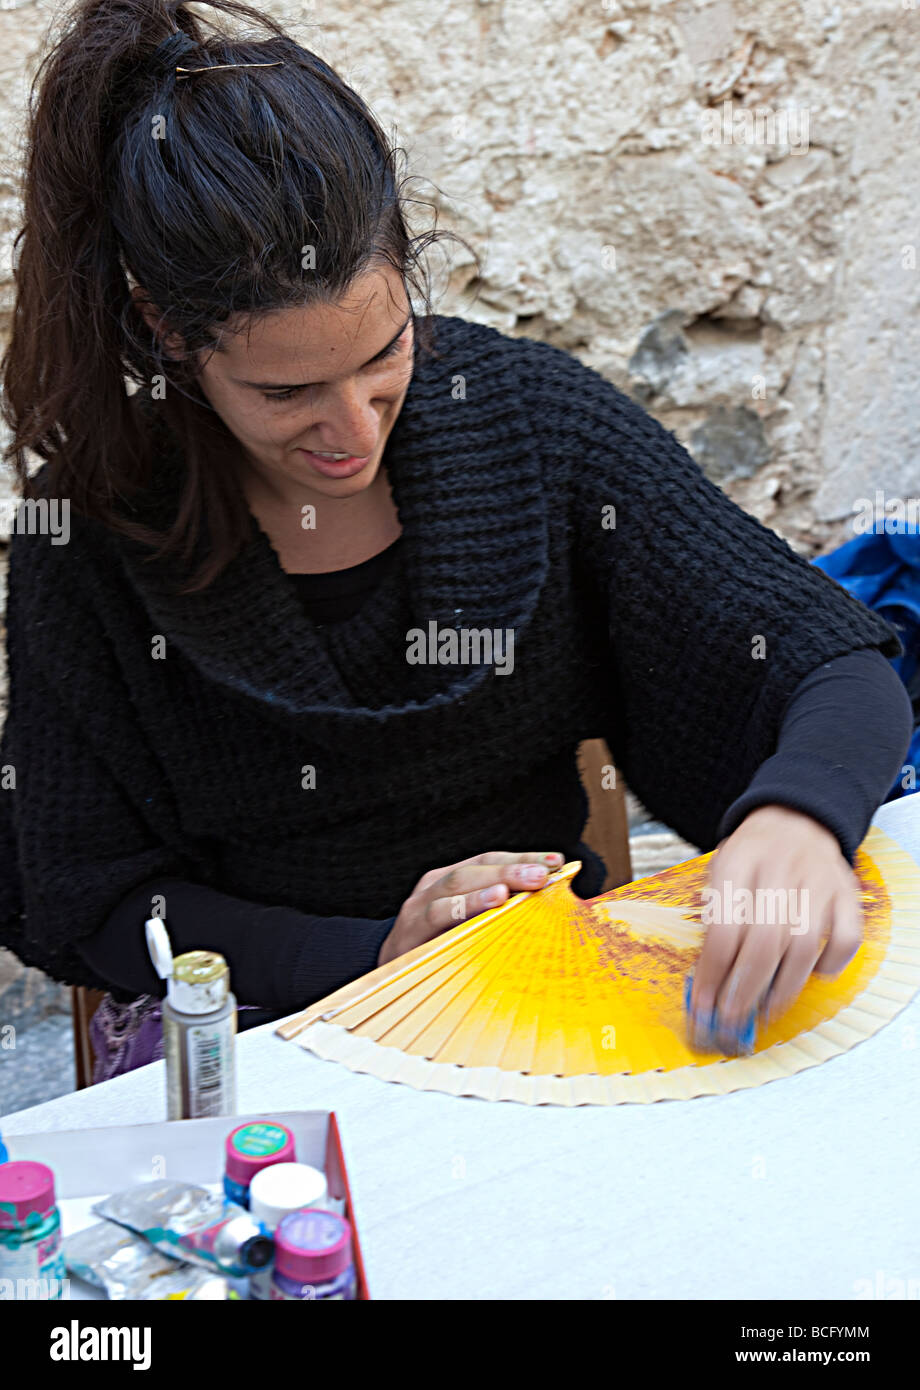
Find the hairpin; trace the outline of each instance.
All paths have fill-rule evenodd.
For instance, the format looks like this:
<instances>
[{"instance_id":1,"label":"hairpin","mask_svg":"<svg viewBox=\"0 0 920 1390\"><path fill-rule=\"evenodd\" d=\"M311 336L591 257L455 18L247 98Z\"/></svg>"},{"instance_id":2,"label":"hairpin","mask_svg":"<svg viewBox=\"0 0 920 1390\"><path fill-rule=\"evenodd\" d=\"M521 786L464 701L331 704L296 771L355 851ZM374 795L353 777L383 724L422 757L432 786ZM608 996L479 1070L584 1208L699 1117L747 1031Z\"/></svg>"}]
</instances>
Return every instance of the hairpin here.
<instances>
[{"instance_id":1,"label":"hairpin","mask_svg":"<svg viewBox=\"0 0 920 1390\"><path fill-rule=\"evenodd\" d=\"M261 68L284 65L283 61L264 63L241 63L217 64L194 68L177 66L177 60L187 59L193 55L198 56L201 51L200 45L183 31L177 30L169 35L157 45L149 60L154 69L160 72L174 74L177 81L189 75L232 68L255 67Z\"/></svg>"},{"instance_id":2,"label":"hairpin","mask_svg":"<svg viewBox=\"0 0 920 1390\"><path fill-rule=\"evenodd\" d=\"M175 67L175 73L181 75L187 75L195 73L210 72L232 68L263 68L284 65L283 60L269 63L239 63L212 65L196 68L189 68Z\"/></svg>"}]
</instances>

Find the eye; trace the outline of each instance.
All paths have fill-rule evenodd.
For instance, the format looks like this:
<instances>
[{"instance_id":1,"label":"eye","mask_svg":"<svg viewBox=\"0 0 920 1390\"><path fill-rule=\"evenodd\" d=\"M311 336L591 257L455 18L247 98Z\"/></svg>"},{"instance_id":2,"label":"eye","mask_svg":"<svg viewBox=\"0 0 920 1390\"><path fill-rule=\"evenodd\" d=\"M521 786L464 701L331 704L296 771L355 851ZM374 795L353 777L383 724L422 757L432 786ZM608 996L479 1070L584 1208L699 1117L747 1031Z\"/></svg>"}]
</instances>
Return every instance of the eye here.
<instances>
[{"instance_id":1,"label":"eye","mask_svg":"<svg viewBox=\"0 0 920 1390\"><path fill-rule=\"evenodd\" d=\"M365 369L371 368L383 361L396 355L403 347L405 340L405 332L397 339L383 352L366 364ZM311 388L308 386L291 388L282 392L262 393L265 400L279 402L287 401L292 399L303 391Z\"/></svg>"},{"instance_id":2,"label":"eye","mask_svg":"<svg viewBox=\"0 0 920 1390\"><path fill-rule=\"evenodd\" d=\"M308 388L292 388L284 392L262 393L265 400L270 401L286 401L291 399L295 396L302 390Z\"/></svg>"},{"instance_id":3,"label":"eye","mask_svg":"<svg viewBox=\"0 0 920 1390\"><path fill-rule=\"evenodd\" d=\"M405 340L405 331L401 336L394 341L389 347L367 366L373 366L377 362L382 361L395 355L401 350Z\"/></svg>"}]
</instances>

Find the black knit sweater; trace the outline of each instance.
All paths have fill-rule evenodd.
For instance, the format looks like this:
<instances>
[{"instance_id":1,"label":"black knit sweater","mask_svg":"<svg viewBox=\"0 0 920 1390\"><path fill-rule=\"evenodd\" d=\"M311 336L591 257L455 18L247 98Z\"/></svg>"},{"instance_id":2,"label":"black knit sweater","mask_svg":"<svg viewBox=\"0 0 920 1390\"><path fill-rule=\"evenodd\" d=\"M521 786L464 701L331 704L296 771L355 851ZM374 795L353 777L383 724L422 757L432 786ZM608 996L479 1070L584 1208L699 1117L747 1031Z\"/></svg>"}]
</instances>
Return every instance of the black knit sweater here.
<instances>
[{"instance_id":1,"label":"black knit sweater","mask_svg":"<svg viewBox=\"0 0 920 1390\"><path fill-rule=\"evenodd\" d=\"M15 787L0 792L0 942L61 980L107 987L77 951L130 891L157 875L204 885L248 901L334 918L390 919L425 870L490 849L554 849L585 862L573 888L584 897L599 891L604 867L580 839L588 809L574 755L582 738L604 736L628 785L653 814L705 851L725 833L726 817L774 749L786 705L804 675L835 656L867 646L894 657L902 650L896 632L709 483L675 437L605 379L563 351L455 318L437 317L437 359L421 354L383 458L403 529L400 561L352 616L323 629L306 615L255 517L247 546L205 592L179 597L171 564L143 565L144 548L72 513L69 545L17 533L12 548L8 610L10 705L0 762L15 769ZM513 665L504 673L487 661L409 663L411 630L513 633ZM877 804L870 797L855 835L852 816L827 810L835 766L817 761L802 778L796 803L832 826L850 858ZM162 454L150 514L162 517L174 500L181 462L160 430ZM340 962L330 973L320 937L302 1002L342 983ZM156 405L139 392L138 404L156 432ZM165 659L150 656L154 636L166 638Z\"/></svg>"}]
</instances>

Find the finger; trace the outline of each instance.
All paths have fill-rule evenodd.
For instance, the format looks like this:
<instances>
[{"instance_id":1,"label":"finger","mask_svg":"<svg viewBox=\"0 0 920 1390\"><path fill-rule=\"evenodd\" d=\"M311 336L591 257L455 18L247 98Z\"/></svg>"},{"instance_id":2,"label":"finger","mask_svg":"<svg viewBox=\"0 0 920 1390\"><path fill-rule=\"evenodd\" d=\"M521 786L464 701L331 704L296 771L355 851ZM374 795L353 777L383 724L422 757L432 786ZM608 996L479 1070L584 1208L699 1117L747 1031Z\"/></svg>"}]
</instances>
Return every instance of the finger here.
<instances>
[{"instance_id":1,"label":"finger","mask_svg":"<svg viewBox=\"0 0 920 1390\"><path fill-rule=\"evenodd\" d=\"M505 885L513 892L539 889L546 883L550 870L547 865L532 862L494 865L465 864L450 869L425 891L430 900L444 896L452 897L492 886Z\"/></svg>"},{"instance_id":2,"label":"finger","mask_svg":"<svg viewBox=\"0 0 920 1390\"><path fill-rule=\"evenodd\" d=\"M793 939L765 1003L765 1014L768 1022L774 1022L789 1008L801 992L822 953L823 943L831 937L838 912L839 893L832 892L813 909L814 920L810 925L811 929Z\"/></svg>"},{"instance_id":3,"label":"finger","mask_svg":"<svg viewBox=\"0 0 920 1390\"><path fill-rule=\"evenodd\" d=\"M692 1014L705 1025L714 1011L721 986L736 956L741 940L741 929L730 922L714 922L708 926L703 948L694 971L694 981L690 1006Z\"/></svg>"},{"instance_id":4,"label":"finger","mask_svg":"<svg viewBox=\"0 0 920 1390\"><path fill-rule=\"evenodd\" d=\"M765 1000L764 1012L767 1023L773 1023L787 1010L798 996L809 978L820 950L820 943L816 936L794 938L784 956Z\"/></svg>"},{"instance_id":5,"label":"finger","mask_svg":"<svg viewBox=\"0 0 920 1390\"><path fill-rule=\"evenodd\" d=\"M725 978L716 1002L716 1028L731 1034L744 1028L768 988L786 948L787 939L786 928L780 924L755 922L748 925L736 956Z\"/></svg>"},{"instance_id":6,"label":"finger","mask_svg":"<svg viewBox=\"0 0 920 1390\"><path fill-rule=\"evenodd\" d=\"M730 879L730 868L718 854L711 860L707 891L718 895L710 909L710 920L704 914L703 921L706 931L703 947L695 968L690 1004L691 1016L699 1027L706 1030L715 1009L718 993L739 949L742 933L739 926L732 922L730 895L726 890L726 881Z\"/></svg>"},{"instance_id":7,"label":"finger","mask_svg":"<svg viewBox=\"0 0 920 1390\"><path fill-rule=\"evenodd\" d=\"M864 930L864 917L863 906L855 888L848 885L847 889L839 891L833 900L834 908L828 939L816 962L814 968L817 973L832 977L840 973L850 962L862 943Z\"/></svg>"},{"instance_id":8,"label":"finger","mask_svg":"<svg viewBox=\"0 0 920 1390\"><path fill-rule=\"evenodd\" d=\"M414 891L421 892L440 880L446 873L468 866L491 865L508 865L520 863L544 863L550 871L562 866L565 857L559 852L524 852L490 851L428 871L419 880Z\"/></svg>"},{"instance_id":9,"label":"finger","mask_svg":"<svg viewBox=\"0 0 920 1390\"><path fill-rule=\"evenodd\" d=\"M450 928L468 920L506 901L511 895L507 884L499 883L471 892L435 897L428 906L424 915L425 926L428 934L421 939L426 940Z\"/></svg>"}]
</instances>

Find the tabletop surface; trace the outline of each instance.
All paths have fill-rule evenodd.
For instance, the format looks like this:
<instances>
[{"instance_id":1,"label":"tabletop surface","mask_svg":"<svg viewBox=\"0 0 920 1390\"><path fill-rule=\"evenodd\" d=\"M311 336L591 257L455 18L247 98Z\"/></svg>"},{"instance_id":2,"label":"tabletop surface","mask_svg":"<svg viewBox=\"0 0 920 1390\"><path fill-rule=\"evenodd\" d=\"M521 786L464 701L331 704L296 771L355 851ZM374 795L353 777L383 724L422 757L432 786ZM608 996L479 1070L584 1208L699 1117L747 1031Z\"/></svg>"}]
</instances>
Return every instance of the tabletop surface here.
<instances>
[{"instance_id":1,"label":"tabletop surface","mask_svg":"<svg viewBox=\"0 0 920 1390\"><path fill-rule=\"evenodd\" d=\"M920 1188L915 1167L920 1146L920 993L890 1024L843 1055L793 1076L726 1096L609 1107L534 1107L422 1092L351 1072L274 1036L274 1024L244 1032L238 1039L238 1110L333 1108L338 1115L372 1298L420 1299L860 1298L890 1281L920 1279ZM159 1062L111 1081L2 1118L3 1135L165 1119L164 1063ZM873 821L920 862L920 794L881 806Z\"/></svg>"}]
</instances>

